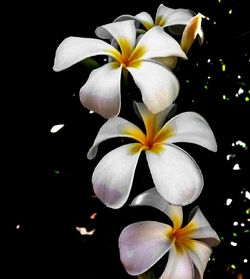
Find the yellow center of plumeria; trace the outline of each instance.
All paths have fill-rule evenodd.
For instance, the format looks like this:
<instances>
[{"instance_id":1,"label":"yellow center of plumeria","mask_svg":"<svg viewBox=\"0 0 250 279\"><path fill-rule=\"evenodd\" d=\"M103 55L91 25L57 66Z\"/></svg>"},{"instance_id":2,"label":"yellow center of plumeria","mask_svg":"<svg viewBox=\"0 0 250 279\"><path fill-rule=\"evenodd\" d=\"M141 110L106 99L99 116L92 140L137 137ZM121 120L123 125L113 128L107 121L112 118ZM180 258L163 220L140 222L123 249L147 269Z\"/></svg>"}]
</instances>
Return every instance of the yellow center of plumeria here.
<instances>
[{"instance_id":1,"label":"yellow center of plumeria","mask_svg":"<svg viewBox=\"0 0 250 279\"><path fill-rule=\"evenodd\" d=\"M138 128L129 128L124 130L123 132L130 136L139 142L138 144L134 144L130 150L131 153L134 154L138 152L140 150L149 150L156 153L159 153L164 150L164 144L168 138L170 138L173 134L173 129L171 129L171 127L159 129L157 125L157 121L155 117L151 114L147 115L149 116L144 116L144 121L146 129L146 133L145 133L141 130Z\"/></svg>"},{"instance_id":2,"label":"yellow center of plumeria","mask_svg":"<svg viewBox=\"0 0 250 279\"><path fill-rule=\"evenodd\" d=\"M177 252L181 253L185 250L194 250L195 248L195 243L190 237L191 233L198 227L193 223L195 222L191 222L182 228L175 228L175 225L171 230L167 232L167 236L172 239L174 239L174 244L177 251Z\"/></svg>"},{"instance_id":3,"label":"yellow center of plumeria","mask_svg":"<svg viewBox=\"0 0 250 279\"><path fill-rule=\"evenodd\" d=\"M114 49L110 50L111 55L116 61L120 66L121 64L123 68L132 67L139 67L140 65L141 59L144 54L146 51L146 47L139 45L138 47L138 45L134 48L131 44L128 39L124 38L119 38L118 42L120 47L120 51L116 49Z\"/></svg>"},{"instance_id":4,"label":"yellow center of plumeria","mask_svg":"<svg viewBox=\"0 0 250 279\"><path fill-rule=\"evenodd\" d=\"M158 16L155 21L155 26L158 26L163 27L166 23L166 19L165 21L164 17L160 16Z\"/></svg>"}]
</instances>

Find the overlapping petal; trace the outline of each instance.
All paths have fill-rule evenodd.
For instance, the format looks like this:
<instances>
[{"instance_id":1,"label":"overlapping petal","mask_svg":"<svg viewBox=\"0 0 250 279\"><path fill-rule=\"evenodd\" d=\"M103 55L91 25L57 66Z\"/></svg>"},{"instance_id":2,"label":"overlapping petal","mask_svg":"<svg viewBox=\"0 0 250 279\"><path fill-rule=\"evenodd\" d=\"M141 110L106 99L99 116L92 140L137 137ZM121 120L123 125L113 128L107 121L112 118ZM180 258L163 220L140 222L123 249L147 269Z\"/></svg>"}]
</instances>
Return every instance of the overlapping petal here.
<instances>
[{"instance_id":1,"label":"overlapping petal","mask_svg":"<svg viewBox=\"0 0 250 279\"><path fill-rule=\"evenodd\" d=\"M165 269L163 273L160 278L161 279L184 279L182 278L189 279L193 279L194 277L194 269L193 264L187 252L186 251L178 252L175 246L173 246L169 252L169 256L167 264Z\"/></svg>"},{"instance_id":2,"label":"overlapping petal","mask_svg":"<svg viewBox=\"0 0 250 279\"><path fill-rule=\"evenodd\" d=\"M114 117L116 118L112 118L105 122L99 131L92 146L89 150L87 155L88 159L93 159L96 155L98 149L98 145L105 140L117 137L121 137L134 138L135 134L139 135L143 138L143 133L139 127L128 121L120 117ZM133 131L134 133L133 134L129 133L129 131Z\"/></svg>"},{"instance_id":3,"label":"overlapping petal","mask_svg":"<svg viewBox=\"0 0 250 279\"><path fill-rule=\"evenodd\" d=\"M132 47L134 47L136 40L136 31L134 23L134 20L125 20L127 21L123 21L106 24L96 28L95 32L98 37L104 39L110 39L115 38L119 45L120 45L120 43L121 39L125 39L130 43Z\"/></svg>"},{"instance_id":4,"label":"overlapping petal","mask_svg":"<svg viewBox=\"0 0 250 279\"><path fill-rule=\"evenodd\" d=\"M120 111L121 102L120 89L120 82L121 72L122 68L117 66L118 65L114 62L103 65L103 66L92 71L87 81L81 89L80 92L80 99L83 106L98 113L104 117L109 118L118 115Z\"/></svg>"},{"instance_id":5,"label":"overlapping petal","mask_svg":"<svg viewBox=\"0 0 250 279\"><path fill-rule=\"evenodd\" d=\"M216 246L219 244L220 240L217 234L210 225L203 214L200 209L196 207L191 213L192 218L189 222L189 224L193 224L196 229L192 232L190 233L190 237L194 239L199 239L199 240L204 242L210 246L212 246L210 247Z\"/></svg>"},{"instance_id":6,"label":"overlapping petal","mask_svg":"<svg viewBox=\"0 0 250 279\"><path fill-rule=\"evenodd\" d=\"M144 54L141 59L147 59L159 57L163 57L174 56L181 57L185 59L187 59L186 55L183 51L178 42L169 35L161 28L157 26L155 26L147 32L146 33L146 34L142 36L137 45L136 48L144 47L146 50Z\"/></svg>"},{"instance_id":7,"label":"overlapping petal","mask_svg":"<svg viewBox=\"0 0 250 279\"><path fill-rule=\"evenodd\" d=\"M192 261L194 265L198 271L198 273L195 278L196 279L202 279L207 263L212 252L211 248L205 244L199 241L193 239L192 244L194 248L195 249L187 249L186 251Z\"/></svg>"},{"instance_id":8,"label":"overlapping petal","mask_svg":"<svg viewBox=\"0 0 250 279\"><path fill-rule=\"evenodd\" d=\"M151 221L145 221L132 224L126 227L122 232L119 238L119 242L120 254L121 260L127 272L132 275L137 275L142 273L149 269L153 265L170 249L173 244L173 239L167 237L167 232L172 228L165 224L159 222Z\"/></svg>"},{"instance_id":9,"label":"overlapping petal","mask_svg":"<svg viewBox=\"0 0 250 279\"><path fill-rule=\"evenodd\" d=\"M150 61L142 61L139 67L127 67L128 71L131 73L136 84L140 90L142 95L142 99L144 103L147 107L152 113L158 113L163 110L170 106L176 98L179 92L179 83L177 79L173 73L169 70L158 64Z\"/></svg>"},{"instance_id":10,"label":"overlapping petal","mask_svg":"<svg viewBox=\"0 0 250 279\"><path fill-rule=\"evenodd\" d=\"M131 188L135 170L140 155L140 151L136 152L131 152L131 149L139 147L137 143L133 144L129 144L121 146L113 150L103 157L96 167L93 173L92 180L93 188L96 195L103 203L109 207L116 209L121 207L124 205L128 198Z\"/></svg>"},{"instance_id":11,"label":"overlapping petal","mask_svg":"<svg viewBox=\"0 0 250 279\"><path fill-rule=\"evenodd\" d=\"M102 40L89 38L69 37L64 39L58 47L56 51L53 69L55 71L61 71L89 57L99 55L107 55L109 54L108 50L112 49L116 50L112 46Z\"/></svg>"},{"instance_id":12,"label":"overlapping petal","mask_svg":"<svg viewBox=\"0 0 250 279\"><path fill-rule=\"evenodd\" d=\"M181 227L183 219L183 215L182 208L181 206L177 206L171 205L160 195L155 187L146 191L139 195L132 201L131 206L151 206L160 210L166 214L173 222L173 225L175 229L177 229Z\"/></svg>"},{"instance_id":13,"label":"overlapping petal","mask_svg":"<svg viewBox=\"0 0 250 279\"><path fill-rule=\"evenodd\" d=\"M208 150L216 152L217 148L216 140L212 131L209 125L205 119L199 114L194 112L185 112L180 114L179 114L174 117L167 122L162 128L161 132L164 133L164 131L170 129L174 131L172 136L166 141L169 143L187 142L196 144L208 149Z\"/></svg>"},{"instance_id":14,"label":"overlapping petal","mask_svg":"<svg viewBox=\"0 0 250 279\"><path fill-rule=\"evenodd\" d=\"M198 166L191 156L186 153L186 152L179 147L169 144L164 147L161 147L161 152L156 152L146 151L146 156L151 174L155 185L158 191L169 203L177 205L186 205L194 201L200 194L204 183L202 174Z\"/></svg>"}]
</instances>

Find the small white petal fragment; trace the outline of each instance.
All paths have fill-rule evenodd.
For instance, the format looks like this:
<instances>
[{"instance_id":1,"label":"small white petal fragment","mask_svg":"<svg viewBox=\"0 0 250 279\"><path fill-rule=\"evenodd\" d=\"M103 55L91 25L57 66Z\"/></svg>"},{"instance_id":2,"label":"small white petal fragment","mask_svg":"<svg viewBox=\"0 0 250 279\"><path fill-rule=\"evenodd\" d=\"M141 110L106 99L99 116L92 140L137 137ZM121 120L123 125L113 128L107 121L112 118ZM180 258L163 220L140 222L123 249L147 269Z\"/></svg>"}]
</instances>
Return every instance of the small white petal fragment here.
<instances>
[{"instance_id":1,"label":"small white petal fragment","mask_svg":"<svg viewBox=\"0 0 250 279\"><path fill-rule=\"evenodd\" d=\"M233 170L240 170L241 169L238 163L233 166Z\"/></svg>"},{"instance_id":2,"label":"small white petal fragment","mask_svg":"<svg viewBox=\"0 0 250 279\"><path fill-rule=\"evenodd\" d=\"M55 125L51 128L50 132L52 133L56 133L57 132L64 127L64 124L57 124L59 125Z\"/></svg>"},{"instance_id":3,"label":"small white petal fragment","mask_svg":"<svg viewBox=\"0 0 250 279\"><path fill-rule=\"evenodd\" d=\"M95 231L95 229L94 229L90 231L86 231L88 230L84 227L76 227L76 230L79 231L80 234L83 235L93 235Z\"/></svg>"},{"instance_id":4,"label":"small white petal fragment","mask_svg":"<svg viewBox=\"0 0 250 279\"><path fill-rule=\"evenodd\" d=\"M226 205L228 206L232 203L232 199L230 198L229 197L226 201Z\"/></svg>"},{"instance_id":5,"label":"small white petal fragment","mask_svg":"<svg viewBox=\"0 0 250 279\"><path fill-rule=\"evenodd\" d=\"M231 241L230 244L231 246L236 247L237 245L237 243L233 241Z\"/></svg>"},{"instance_id":6,"label":"small white petal fragment","mask_svg":"<svg viewBox=\"0 0 250 279\"><path fill-rule=\"evenodd\" d=\"M248 199L250 199L250 192L249 191L245 191L245 197Z\"/></svg>"}]
</instances>

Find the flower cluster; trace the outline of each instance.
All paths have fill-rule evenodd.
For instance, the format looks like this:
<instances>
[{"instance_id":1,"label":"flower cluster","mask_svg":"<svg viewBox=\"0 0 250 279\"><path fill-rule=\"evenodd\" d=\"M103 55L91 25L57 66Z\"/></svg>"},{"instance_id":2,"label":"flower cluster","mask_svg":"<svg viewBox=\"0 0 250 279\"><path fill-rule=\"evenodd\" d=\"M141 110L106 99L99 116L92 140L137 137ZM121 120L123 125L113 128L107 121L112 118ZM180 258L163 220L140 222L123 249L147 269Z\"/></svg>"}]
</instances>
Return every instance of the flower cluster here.
<instances>
[{"instance_id":1,"label":"flower cluster","mask_svg":"<svg viewBox=\"0 0 250 279\"><path fill-rule=\"evenodd\" d=\"M80 90L80 100L83 106L107 119L100 129L87 155L88 159L93 159L97 154L99 144L108 139L119 137L133 139L134 143L128 143L114 149L104 156L95 168L92 177L93 190L98 198L108 207L118 209L125 205L130 194L136 167L140 154L144 150L152 179L155 187L141 194L133 200L131 206L141 205L154 207L164 212L172 221L172 226L152 221L140 222L129 225L122 232L119 239L119 245L121 261L129 275L141 275L151 268L165 253L169 251L168 263L165 270L160 278L202 278L207 262L212 251L210 247L219 244L219 238L199 209L195 208L191 214L189 223L182 228L183 218L182 207L193 202L200 194L204 184L201 170L193 158L175 143L184 142L197 144L213 152L217 150L216 140L208 123L202 116L194 112L184 112L170 118L174 103L179 93L179 83L174 70L179 61L187 58L188 52L196 38L202 43L204 35L201 26L203 16L187 9L172 9L161 4L157 9L155 20L145 11L134 16L130 15L119 16L113 22L96 28L96 38L67 37L57 48L53 70L58 71L66 69L77 63L98 55L108 55L107 63L93 70ZM135 113L144 122L144 130L120 116L121 106L121 79L122 75L126 78L132 77L141 94L141 102L134 102ZM173 38L179 36L180 40Z\"/></svg>"}]
</instances>

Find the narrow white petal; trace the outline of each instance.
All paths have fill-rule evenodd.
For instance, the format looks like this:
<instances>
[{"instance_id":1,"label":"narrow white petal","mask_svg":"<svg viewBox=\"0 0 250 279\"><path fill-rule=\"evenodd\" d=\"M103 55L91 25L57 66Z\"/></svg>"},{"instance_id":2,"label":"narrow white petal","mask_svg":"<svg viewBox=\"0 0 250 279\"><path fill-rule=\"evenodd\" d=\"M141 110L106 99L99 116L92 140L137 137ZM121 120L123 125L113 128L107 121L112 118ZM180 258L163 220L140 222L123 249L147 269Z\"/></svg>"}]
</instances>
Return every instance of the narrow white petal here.
<instances>
[{"instance_id":1,"label":"narrow white petal","mask_svg":"<svg viewBox=\"0 0 250 279\"><path fill-rule=\"evenodd\" d=\"M113 150L103 157L94 170L92 178L93 188L96 195L106 206L116 209L122 207L126 202L128 198L132 185L134 174L138 159L139 159L140 151L135 153L130 151L135 144L128 144L119 147Z\"/></svg>"},{"instance_id":2,"label":"narrow white petal","mask_svg":"<svg viewBox=\"0 0 250 279\"><path fill-rule=\"evenodd\" d=\"M104 39L108 39L115 38L119 45L119 43L120 39L126 39L132 45L130 46L134 46L136 41L136 31L134 23L134 20L128 20L124 21L119 21L111 23L97 27L95 32L98 37Z\"/></svg>"},{"instance_id":3,"label":"narrow white petal","mask_svg":"<svg viewBox=\"0 0 250 279\"><path fill-rule=\"evenodd\" d=\"M195 229L189 234L189 237L193 239L197 239L203 242L204 242L211 247L216 246L219 244L220 240L217 234L213 229L201 211L197 206L190 214L191 219L189 223L193 225Z\"/></svg>"},{"instance_id":4,"label":"narrow white petal","mask_svg":"<svg viewBox=\"0 0 250 279\"><path fill-rule=\"evenodd\" d=\"M148 30L154 26L154 23L152 18L151 15L146 12L142 12L138 14L134 17Z\"/></svg>"},{"instance_id":5,"label":"narrow white petal","mask_svg":"<svg viewBox=\"0 0 250 279\"><path fill-rule=\"evenodd\" d=\"M205 244L201 242L194 240L192 243L193 249L187 249L187 252L195 267L197 268L199 275L197 275L199 279L202 279L203 277L204 272L207 265L207 263L212 252L212 250Z\"/></svg>"},{"instance_id":6,"label":"narrow white petal","mask_svg":"<svg viewBox=\"0 0 250 279\"><path fill-rule=\"evenodd\" d=\"M105 140L117 137L124 137L133 138L133 135L126 132L131 131L138 131L138 133L143 132L137 126L126 120L120 117L114 117L105 122L101 128L100 129L96 137L94 142L87 155L88 159L92 159L96 156L98 149L98 145Z\"/></svg>"},{"instance_id":7,"label":"narrow white petal","mask_svg":"<svg viewBox=\"0 0 250 279\"><path fill-rule=\"evenodd\" d=\"M201 172L198 166L191 156L186 153L185 151L178 147L170 144L167 144L161 152L156 152L146 151L146 155L148 163L153 180L158 192L170 203L176 205L186 205L191 203L199 196L201 191L203 187L203 177Z\"/></svg>"},{"instance_id":8,"label":"narrow white petal","mask_svg":"<svg viewBox=\"0 0 250 279\"><path fill-rule=\"evenodd\" d=\"M187 59L187 57L185 53L182 49L178 42L172 37L165 32L161 27L156 26L152 28L142 36L136 47L136 48L140 48L142 47L146 49L145 53L142 57L142 59L146 59L160 57L165 57L174 56L181 57L185 59Z\"/></svg>"},{"instance_id":9,"label":"narrow white petal","mask_svg":"<svg viewBox=\"0 0 250 279\"><path fill-rule=\"evenodd\" d=\"M114 67L113 64L115 63L108 63L101 67L92 71L89 78L80 91L80 99L83 106L101 115L106 118L110 118L119 114L121 102L120 89L121 67Z\"/></svg>"},{"instance_id":10,"label":"narrow white petal","mask_svg":"<svg viewBox=\"0 0 250 279\"><path fill-rule=\"evenodd\" d=\"M151 206L160 210L166 214L173 222L176 229L181 227L183 219L183 215L182 208L181 206L177 206L171 205L159 194L155 187L146 191L139 195L132 201L131 206Z\"/></svg>"},{"instance_id":11,"label":"narrow white petal","mask_svg":"<svg viewBox=\"0 0 250 279\"><path fill-rule=\"evenodd\" d=\"M178 252L175 247L174 245L170 250L169 252L169 256L167 264L165 269L163 273L159 279L193 279L194 277L194 269L193 264L189 256L185 250L182 252Z\"/></svg>"},{"instance_id":12,"label":"narrow white petal","mask_svg":"<svg viewBox=\"0 0 250 279\"><path fill-rule=\"evenodd\" d=\"M209 125L205 119L199 114L194 112L184 112L174 117L165 124L162 129L170 129L173 131L173 135L168 139L168 143L186 142L191 143L197 144L210 150L216 152L217 148L216 140L212 131Z\"/></svg>"},{"instance_id":13,"label":"narrow white petal","mask_svg":"<svg viewBox=\"0 0 250 279\"><path fill-rule=\"evenodd\" d=\"M171 71L164 67L158 64L151 61L145 61L141 62L139 67L127 67L128 70L132 75L136 84L140 90L142 95L142 99L144 103L151 112L156 114L164 110L172 104L176 98L179 92L179 83L176 77Z\"/></svg>"},{"instance_id":14,"label":"narrow white petal","mask_svg":"<svg viewBox=\"0 0 250 279\"><path fill-rule=\"evenodd\" d=\"M112 49L112 46L102 40L89 38L69 37L64 40L61 43L58 47L56 51L53 70L56 71L61 71L83 60L88 57L99 55L109 55L108 50Z\"/></svg>"},{"instance_id":15,"label":"narrow white petal","mask_svg":"<svg viewBox=\"0 0 250 279\"><path fill-rule=\"evenodd\" d=\"M142 273L148 270L152 266L169 250L173 243L173 240L169 239L166 233L171 230L171 227L165 224L159 222L151 221L145 221L132 224L126 227L122 232L119 238L119 242L120 254L121 260L127 272L132 275L137 275Z\"/></svg>"}]
</instances>

